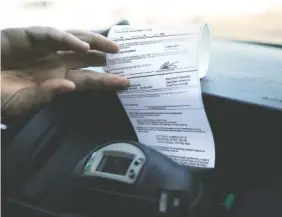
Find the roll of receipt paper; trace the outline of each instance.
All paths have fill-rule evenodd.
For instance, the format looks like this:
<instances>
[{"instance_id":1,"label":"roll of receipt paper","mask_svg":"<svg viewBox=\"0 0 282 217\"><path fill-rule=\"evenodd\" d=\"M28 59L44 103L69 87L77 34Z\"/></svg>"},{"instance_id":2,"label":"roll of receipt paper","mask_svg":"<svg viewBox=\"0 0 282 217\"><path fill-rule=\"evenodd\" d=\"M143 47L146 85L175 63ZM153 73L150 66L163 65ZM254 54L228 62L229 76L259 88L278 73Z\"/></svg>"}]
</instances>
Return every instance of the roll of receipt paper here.
<instances>
[{"instance_id":1,"label":"roll of receipt paper","mask_svg":"<svg viewBox=\"0 0 282 217\"><path fill-rule=\"evenodd\" d=\"M175 161L181 164L196 167L214 168L215 162L215 151L213 135L205 111L202 98L200 78L204 77L208 70L210 54L210 33L207 24L196 25L196 24L183 27L149 27L141 28L130 26L113 26L109 32L108 37L119 45L120 51L116 54L107 54L107 69L109 73L127 77L130 83L129 87L118 92L118 96L130 120L140 142L153 148L172 158Z\"/></svg>"}]
</instances>

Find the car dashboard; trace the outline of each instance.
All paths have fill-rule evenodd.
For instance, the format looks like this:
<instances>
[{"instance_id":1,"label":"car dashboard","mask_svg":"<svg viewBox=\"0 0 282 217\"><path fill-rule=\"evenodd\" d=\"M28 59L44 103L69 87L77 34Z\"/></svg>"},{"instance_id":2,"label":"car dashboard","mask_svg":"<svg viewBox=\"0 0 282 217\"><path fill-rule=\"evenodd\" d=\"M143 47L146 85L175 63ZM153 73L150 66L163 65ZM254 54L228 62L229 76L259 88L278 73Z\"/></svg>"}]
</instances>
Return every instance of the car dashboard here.
<instances>
[{"instance_id":1,"label":"car dashboard","mask_svg":"<svg viewBox=\"0 0 282 217\"><path fill-rule=\"evenodd\" d=\"M214 135L216 150L216 165L212 181L216 184L214 190L217 199L221 199L226 193L231 192L235 195L237 202L232 211L232 216L240 216L240 205L254 188L263 183L281 181L282 160L282 48L249 43L215 39L212 44L212 50L210 67L206 76L201 80L201 84L205 109ZM14 185L12 197L9 197L6 210L11 210L15 214L20 213L19 203L23 201L29 205L54 212L63 213L69 210L71 205L69 188L72 170L76 162L84 155L95 146L103 142L116 139L127 139L136 140L136 136L114 92L107 91L76 93L64 96L55 100L30 117L22 124L16 124L17 127L6 142L4 155L10 156L20 142L22 147L26 144L36 151L21 156L30 163L22 166L24 178L18 178L16 183L7 178L4 182ZM11 160L4 156L2 164ZM13 130L12 124L7 131ZM122 127L118 126L118 122L122 122ZM11 170L13 165L7 169L3 171Z\"/></svg>"}]
</instances>

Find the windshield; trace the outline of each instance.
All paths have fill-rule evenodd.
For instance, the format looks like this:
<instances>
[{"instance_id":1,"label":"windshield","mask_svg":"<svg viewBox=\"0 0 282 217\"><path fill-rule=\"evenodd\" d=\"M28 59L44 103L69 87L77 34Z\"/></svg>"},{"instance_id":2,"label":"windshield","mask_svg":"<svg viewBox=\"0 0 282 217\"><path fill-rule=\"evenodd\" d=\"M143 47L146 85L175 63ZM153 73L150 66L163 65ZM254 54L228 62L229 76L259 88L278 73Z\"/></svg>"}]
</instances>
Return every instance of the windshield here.
<instances>
[{"instance_id":1,"label":"windshield","mask_svg":"<svg viewBox=\"0 0 282 217\"><path fill-rule=\"evenodd\" d=\"M121 20L127 19L130 23L140 25L171 25L175 24L182 25L186 25L192 23L206 22L210 24L212 30L213 36L239 40L276 44L282 45L282 0L179 0L104 0L100 1L94 0L3 0L1 7L1 28L37 25L46 25L66 29L72 28L89 29L105 28L116 23Z\"/></svg>"}]
</instances>

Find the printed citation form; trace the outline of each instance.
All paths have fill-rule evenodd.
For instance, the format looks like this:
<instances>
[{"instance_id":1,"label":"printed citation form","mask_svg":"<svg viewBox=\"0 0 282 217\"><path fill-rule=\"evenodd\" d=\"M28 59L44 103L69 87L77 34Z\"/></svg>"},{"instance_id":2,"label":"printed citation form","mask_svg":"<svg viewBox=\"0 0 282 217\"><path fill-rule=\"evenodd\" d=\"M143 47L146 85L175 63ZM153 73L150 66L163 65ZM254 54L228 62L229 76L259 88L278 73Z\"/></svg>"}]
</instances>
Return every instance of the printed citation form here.
<instances>
[{"instance_id":1,"label":"printed citation form","mask_svg":"<svg viewBox=\"0 0 282 217\"><path fill-rule=\"evenodd\" d=\"M197 167L214 168L215 164L215 151L213 135L207 118L203 103L201 89L200 78L204 77L208 69L210 48L210 32L207 24L194 24L183 27L151 27L139 28L131 26L114 26L109 32L108 37L119 45L120 51L116 54L107 54L107 69L109 73L124 76L129 79L130 85L128 88L118 92L118 96L132 124L140 142L153 148L170 157L177 162L189 166Z\"/></svg>"}]
</instances>

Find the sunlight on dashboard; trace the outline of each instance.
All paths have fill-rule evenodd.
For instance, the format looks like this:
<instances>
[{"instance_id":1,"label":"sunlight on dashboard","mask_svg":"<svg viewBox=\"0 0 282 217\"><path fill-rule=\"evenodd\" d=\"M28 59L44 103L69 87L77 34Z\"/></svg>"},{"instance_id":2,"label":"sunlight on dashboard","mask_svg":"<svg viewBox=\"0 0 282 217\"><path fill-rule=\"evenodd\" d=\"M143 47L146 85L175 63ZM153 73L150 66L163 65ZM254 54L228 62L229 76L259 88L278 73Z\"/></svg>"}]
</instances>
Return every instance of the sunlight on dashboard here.
<instances>
[{"instance_id":1,"label":"sunlight on dashboard","mask_svg":"<svg viewBox=\"0 0 282 217\"><path fill-rule=\"evenodd\" d=\"M71 28L88 29L105 28L116 23L120 20L125 19L129 20L131 24L142 25L185 25L189 23L194 23L205 22L209 23L215 36L244 40L282 44L282 0L216 0L199 0L195 1L187 0L107 0L100 1L90 0L3 0L1 7L2 10L0 23L2 28L22 26L40 25L51 26L66 29Z\"/></svg>"}]
</instances>

